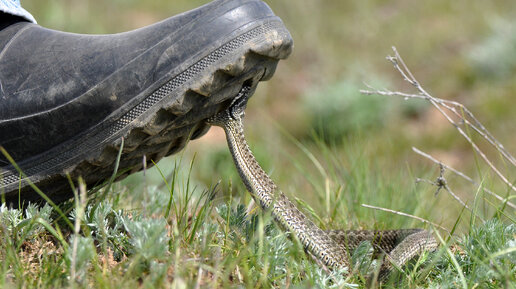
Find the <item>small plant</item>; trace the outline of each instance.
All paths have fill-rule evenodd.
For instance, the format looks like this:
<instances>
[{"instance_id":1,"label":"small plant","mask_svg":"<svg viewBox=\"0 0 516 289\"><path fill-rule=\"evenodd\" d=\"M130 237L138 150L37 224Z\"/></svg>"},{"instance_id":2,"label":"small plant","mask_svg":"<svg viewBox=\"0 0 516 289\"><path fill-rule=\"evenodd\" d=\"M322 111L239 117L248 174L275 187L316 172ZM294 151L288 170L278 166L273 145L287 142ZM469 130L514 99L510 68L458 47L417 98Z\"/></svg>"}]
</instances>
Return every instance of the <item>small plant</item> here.
<instances>
[{"instance_id":1,"label":"small plant","mask_svg":"<svg viewBox=\"0 0 516 289\"><path fill-rule=\"evenodd\" d=\"M134 219L126 217L123 222L126 230L129 236L129 242L130 246L129 253L139 255L146 261L166 258L168 251L168 243L170 239L168 235L167 224L165 220L161 218L157 219L147 218L140 218Z\"/></svg>"},{"instance_id":2,"label":"small plant","mask_svg":"<svg viewBox=\"0 0 516 289\"><path fill-rule=\"evenodd\" d=\"M90 263L96 255L95 247L93 243L93 239L90 237L81 236L77 235L71 235L69 243L69 247L73 247L76 246L76 251L68 250L65 257L70 264L73 264L73 272L72 276L74 276L73 280L81 282L85 279L87 273L90 268Z\"/></svg>"},{"instance_id":3,"label":"small plant","mask_svg":"<svg viewBox=\"0 0 516 289\"><path fill-rule=\"evenodd\" d=\"M362 131L380 129L388 116L389 108L380 96L374 95L361 95L357 86L349 82L343 81L323 89L313 91L305 95L304 100L305 109L307 113L311 118L311 128L317 136L326 142L331 143L335 142L339 143L349 135Z\"/></svg>"},{"instance_id":4,"label":"small plant","mask_svg":"<svg viewBox=\"0 0 516 289\"><path fill-rule=\"evenodd\" d=\"M29 204L24 211L19 209L9 209L4 203L0 207L0 219L1 229L11 237L13 242L19 246L22 242L36 238L40 234L46 231L45 226L48 224L52 223L52 207L46 203L43 207L36 206L35 204Z\"/></svg>"}]
</instances>

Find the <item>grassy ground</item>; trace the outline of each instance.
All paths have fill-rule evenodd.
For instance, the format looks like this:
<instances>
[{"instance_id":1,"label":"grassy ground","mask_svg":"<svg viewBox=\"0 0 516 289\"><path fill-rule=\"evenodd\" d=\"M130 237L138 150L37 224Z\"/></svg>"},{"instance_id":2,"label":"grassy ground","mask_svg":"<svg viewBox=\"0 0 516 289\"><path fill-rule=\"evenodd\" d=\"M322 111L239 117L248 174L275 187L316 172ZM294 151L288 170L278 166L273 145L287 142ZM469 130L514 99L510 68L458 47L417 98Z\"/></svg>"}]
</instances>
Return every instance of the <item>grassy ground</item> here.
<instances>
[{"instance_id":1,"label":"grassy ground","mask_svg":"<svg viewBox=\"0 0 516 289\"><path fill-rule=\"evenodd\" d=\"M67 287L136 288L172 287L177 288L314 288L334 288L363 287L368 274L376 267L369 260L370 244L365 244L353 253L354 273L346 279L342 275L328 276L305 256L300 245L290 240L276 227L267 214L261 214L253 209L250 215L246 214L248 202L244 191L234 186L234 197L216 186L206 187L192 179L193 172L189 173L196 164L184 155L175 159L175 170L160 168L166 177L160 182L152 180L161 173L154 171L134 176L125 183L114 184L105 198L103 190L91 196L89 201L78 196L75 202L61 205L59 209L64 212L65 218L49 205L41 207L30 206L25 212L0 207L1 268L0 273L2 287L43 288ZM444 230L437 231L443 239L441 249L437 252L423 255L390 279L384 288L415 287L452 288L513 288L516 283L516 224L507 217L514 217L514 213L491 207L487 210L493 213L486 216L483 211L488 204L479 195L472 215L467 212L458 213L452 221L458 223L463 219L466 224L450 238ZM325 177L313 176L313 187L302 191L312 191L325 208L319 212L300 200L299 206L323 227L374 227L379 228L422 227L420 223L409 218L397 217L360 208L362 202L397 208L425 217L438 208L435 199L423 196L434 194L412 184L400 174L394 179L387 179L374 171L367 159L356 160L356 152L352 148L349 154L338 156L320 147L329 154L317 159L325 165ZM353 161L353 170L349 170L340 162ZM303 170L300 161L293 164ZM136 183L145 184L141 190Z\"/></svg>"},{"instance_id":2,"label":"grassy ground","mask_svg":"<svg viewBox=\"0 0 516 289\"><path fill-rule=\"evenodd\" d=\"M246 123L249 141L260 162L285 193L299 200L299 204L322 228L381 228L426 227L416 220L362 207L364 203L414 214L446 228L454 234L451 238L445 230L438 230L443 240L442 250L423 256L390 280L385 287L516 288L516 212L486 195L480 188L485 187L504 196L515 195L479 159L470 146L439 113L425 102L359 94L363 80L378 87L411 90L383 58L395 44L417 77L433 95L464 102L510 152L516 152L514 121L516 73L516 23L513 18L516 8L514 1L390 1L308 1L302 4L292 1L270 1L271 6L292 32L296 46L290 59L280 64L274 78L261 86L249 104ZM89 201L64 204L59 207L64 216L50 206L29 208L23 212L0 207L0 287L89 287L260 288L363 287L369 269L367 244L352 258L357 270L351 278L329 277L306 258L299 244L290 240L257 208L247 215L250 200L234 169L221 130L213 128L205 137L193 142L179 155L161 161L156 168L114 184L108 191L90 195ZM99 1L24 1L24 6L35 15L40 24L52 28L81 33L114 33L142 26L200 5L205 1ZM449 186L472 208L472 214L443 191L435 195L436 187L414 181L416 177L434 180L439 176L439 168L411 152L411 145L420 148L474 177L482 186L474 186L446 171ZM515 167L504 163L496 153L488 153L489 157L514 184ZM488 146L476 138L482 148L489 151Z\"/></svg>"}]
</instances>

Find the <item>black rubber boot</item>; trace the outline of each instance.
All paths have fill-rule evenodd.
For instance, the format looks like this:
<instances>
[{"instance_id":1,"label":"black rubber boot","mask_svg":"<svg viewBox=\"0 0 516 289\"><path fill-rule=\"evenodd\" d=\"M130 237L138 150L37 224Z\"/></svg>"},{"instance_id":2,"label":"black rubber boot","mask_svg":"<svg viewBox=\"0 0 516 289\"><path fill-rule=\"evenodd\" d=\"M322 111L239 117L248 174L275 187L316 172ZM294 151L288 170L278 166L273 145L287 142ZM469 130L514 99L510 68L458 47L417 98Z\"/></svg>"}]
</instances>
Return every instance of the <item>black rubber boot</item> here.
<instances>
[{"instance_id":1,"label":"black rubber boot","mask_svg":"<svg viewBox=\"0 0 516 289\"><path fill-rule=\"evenodd\" d=\"M75 180L81 175L90 187L103 182L113 174L115 160L124 140L119 171L127 174L141 170L145 158L148 165L183 148L188 140L201 136L209 129L204 120L224 108L243 86L256 87L258 81L270 79L279 60L288 57L292 47L292 39L279 18L275 16L267 5L258 0L219 0L147 27L125 33L110 35L83 35L59 32L25 22L14 23L0 31L0 143L23 171L26 177L19 178L20 174L5 156L0 156L0 191L9 202L20 198L26 202L38 199L38 195L28 185L28 178L54 201L64 200L73 195L66 174Z\"/></svg>"}]
</instances>

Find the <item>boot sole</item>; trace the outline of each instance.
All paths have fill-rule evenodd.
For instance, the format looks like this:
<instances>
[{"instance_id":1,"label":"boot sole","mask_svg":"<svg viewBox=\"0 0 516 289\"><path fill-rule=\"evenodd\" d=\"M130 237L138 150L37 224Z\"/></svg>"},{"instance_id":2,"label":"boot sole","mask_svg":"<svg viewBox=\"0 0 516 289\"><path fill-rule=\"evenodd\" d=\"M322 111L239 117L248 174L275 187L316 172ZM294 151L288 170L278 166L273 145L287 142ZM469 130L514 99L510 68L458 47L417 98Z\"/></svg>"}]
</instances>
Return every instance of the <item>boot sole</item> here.
<instances>
[{"instance_id":1,"label":"boot sole","mask_svg":"<svg viewBox=\"0 0 516 289\"><path fill-rule=\"evenodd\" d=\"M3 167L0 177L0 192L3 191L6 201L15 205L20 197L25 203L42 199L29 185L29 180L56 202L66 200L74 195L68 180L68 175L73 181L81 176L89 187L97 185L111 177L119 153L122 148L119 170L122 174L116 177L118 181L128 175L141 170L144 166L149 167L155 162L182 149L190 139L198 138L207 132L210 127L203 121L226 107L231 99L236 96L243 86L250 86L253 92L259 81L268 80L273 74L279 60L288 57L292 48L292 38L278 17L271 17L249 24L237 30L220 45L203 57L191 60L186 69L170 78L170 80L146 96L143 101L129 109L121 109L98 125L58 146L37 156L18 163L25 177L20 178L20 172L13 166Z\"/></svg>"}]
</instances>

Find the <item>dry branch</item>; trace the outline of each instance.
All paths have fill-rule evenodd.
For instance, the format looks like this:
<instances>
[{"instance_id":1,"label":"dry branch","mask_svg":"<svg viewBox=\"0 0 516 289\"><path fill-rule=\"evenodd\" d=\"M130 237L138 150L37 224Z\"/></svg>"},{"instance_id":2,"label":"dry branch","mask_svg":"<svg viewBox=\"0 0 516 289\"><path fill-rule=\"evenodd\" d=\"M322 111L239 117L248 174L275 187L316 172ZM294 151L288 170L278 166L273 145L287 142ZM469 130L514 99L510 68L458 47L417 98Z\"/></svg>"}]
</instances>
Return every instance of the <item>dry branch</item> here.
<instances>
[{"instance_id":1,"label":"dry branch","mask_svg":"<svg viewBox=\"0 0 516 289\"><path fill-rule=\"evenodd\" d=\"M516 188L514 184L510 182L488 158L485 153L481 150L466 131L469 128L478 134L496 149L501 156L512 166L516 168L516 158L509 153L501 143L494 138L491 134L465 106L458 102L437 98L429 94L420 84L410 71L394 46L393 48L394 56L388 56L387 58L398 72L400 73L404 80L408 82L415 87L418 93L407 93L396 91L391 91L386 89L380 90L374 88L366 84L369 89L359 91L364 94L373 94L391 96L400 96L409 99L415 98L427 100L449 121L466 140L484 161L493 172L509 187L511 191L516 192ZM474 184L479 185L473 179L423 153L418 153L445 167ZM513 209L516 209L515 205L508 201L508 198L504 198L484 188L482 189L504 203Z\"/></svg>"},{"instance_id":2,"label":"dry branch","mask_svg":"<svg viewBox=\"0 0 516 289\"><path fill-rule=\"evenodd\" d=\"M516 209L516 205L509 201L508 198L504 198L495 193L481 185L473 179L465 174L442 162L438 160L429 154L422 151L414 147L411 149L416 153L430 160L439 165L444 167L448 170L452 172L478 187L481 187L482 190L496 198L502 202L507 204L509 206L514 209Z\"/></svg>"}]
</instances>

